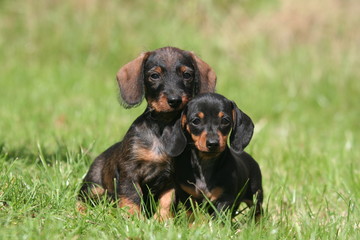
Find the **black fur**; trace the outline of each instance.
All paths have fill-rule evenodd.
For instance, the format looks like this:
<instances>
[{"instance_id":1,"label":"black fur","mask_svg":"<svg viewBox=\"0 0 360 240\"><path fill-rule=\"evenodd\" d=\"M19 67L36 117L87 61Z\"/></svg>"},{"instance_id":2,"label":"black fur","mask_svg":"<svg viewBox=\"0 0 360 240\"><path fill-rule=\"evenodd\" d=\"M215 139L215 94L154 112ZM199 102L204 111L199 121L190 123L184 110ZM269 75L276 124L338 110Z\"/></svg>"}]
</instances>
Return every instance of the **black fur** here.
<instances>
[{"instance_id":1,"label":"black fur","mask_svg":"<svg viewBox=\"0 0 360 240\"><path fill-rule=\"evenodd\" d=\"M122 67L118 72L117 77L124 105L128 107L135 106L140 103L144 94L148 104L143 114L138 117L132 124L121 142L116 143L95 159L84 179L78 198L83 201L89 197L94 198L105 193L113 199L119 199L119 207L129 207L132 213L140 211L141 196L146 203L151 192L155 199L160 201L160 205L167 201L169 194L165 194L173 188L170 159L167 153L163 140L163 135L169 132L179 117L183 108L193 96L202 91L214 91L216 76L208 65L190 52L171 47L167 47L150 52L143 53L139 57ZM169 206L159 206L165 208Z\"/></svg>"},{"instance_id":2,"label":"black fur","mask_svg":"<svg viewBox=\"0 0 360 240\"><path fill-rule=\"evenodd\" d=\"M173 139L165 141L171 145L165 147L174 158L174 172L176 200L177 205L181 202L190 209L190 201L201 203L211 201L215 206L217 212L233 209L233 215L242 201L252 207L254 196L256 200L255 211L256 216L260 216L262 211L263 193L261 172L258 163L247 153L242 150L250 143L254 126L250 118L237 107L235 103L218 94L210 93L197 96L191 100L185 108L181 117L168 137ZM227 144L227 138L230 133L230 149ZM209 208L210 213L214 212L214 208Z\"/></svg>"}]
</instances>

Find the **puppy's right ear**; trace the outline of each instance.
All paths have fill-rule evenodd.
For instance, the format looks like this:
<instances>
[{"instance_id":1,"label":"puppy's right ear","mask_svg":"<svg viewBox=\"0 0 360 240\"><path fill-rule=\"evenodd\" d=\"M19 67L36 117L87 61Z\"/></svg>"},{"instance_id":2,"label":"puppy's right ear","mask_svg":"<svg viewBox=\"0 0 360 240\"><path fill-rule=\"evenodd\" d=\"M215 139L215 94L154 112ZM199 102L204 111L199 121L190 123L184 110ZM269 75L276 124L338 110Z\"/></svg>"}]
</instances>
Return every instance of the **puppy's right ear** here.
<instances>
[{"instance_id":1,"label":"puppy's right ear","mask_svg":"<svg viewBox=\"0 0 360 240\"><path fill-rule=\"evenodd\" d=\"M173 127L166 128L163 133L162 139L164 144L166 153L171 157L176 157L180 155L184 150L187 144L187 140L185 135L183 131L184 125L186 122L186 118L185 114L182 114L181 118L177 120Z\"/></svg>"},{"instance_id":2,"label":"puppy's right ear","mask_svg":"<svg viewBox=\"0 0 360 240\"><path fill-rule=\"evenodd\" d=\"M120 68L116 75L118 83L120 90L121 97L123 101L122 102L125 108L130 108L140 104L143 98L144 92L143 77L144 79L143 70L143 66L144 62L148 57L150 53L148 52L143 53L135 59Z\"/></svg>"}]
</instances>

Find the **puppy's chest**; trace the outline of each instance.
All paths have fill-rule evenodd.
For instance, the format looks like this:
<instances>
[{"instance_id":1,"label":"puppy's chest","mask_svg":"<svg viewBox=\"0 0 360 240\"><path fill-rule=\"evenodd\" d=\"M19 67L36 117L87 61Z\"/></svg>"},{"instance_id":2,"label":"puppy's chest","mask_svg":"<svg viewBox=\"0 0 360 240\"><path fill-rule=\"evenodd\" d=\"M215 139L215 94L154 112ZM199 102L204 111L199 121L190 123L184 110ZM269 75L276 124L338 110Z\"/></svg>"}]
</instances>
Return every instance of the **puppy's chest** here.
<instances>
[{"instance_id":1,"label":"puppy's chest","mask_svg":"<svg viewBox=\"0 0 360 240\"><path fill-rule=\"evenodd\" d=\"M199 201L201 201L205 199L209 199L211 201L215 201L223 194L224 190L220 185L213 181L211 181L212 176L212 171L206 168L206 171L198 168L190 174L187 179L183 179L182 183L180 185L181 189L187 193L193 198Z\"/></svg>"},{"instance_id":2,"label":"puppy's chest","mask_svg":"<svg viewBox=\"0 0 360 240\"><path fill-rule=\"evenodd\" d=\"M150 162L159 163L168 162L170 159L165 151L164 145L161 140L159 136L150 130L146 129L147 130L139 130L133 138L133 143L131 147L131 154L133 159L147 162L152 163Z\"/></svg>"},{"instance_id":3,"label":"puppy's chest","mask_svg":"<svg viewBox=\"0 0 360 240\"><path fill-rule=\"evenodd\" d=\"M180 184L181 189L191 196L193 198L199 201L203 201L204 199L208 199L211 201L215 201L223 194L224 190L223 188L219 186L215 186L211 187L207 185L206 184L206 183L200 180L198 180L194 183L190 182L182 184Z\"/></svg>"}]
</instances>

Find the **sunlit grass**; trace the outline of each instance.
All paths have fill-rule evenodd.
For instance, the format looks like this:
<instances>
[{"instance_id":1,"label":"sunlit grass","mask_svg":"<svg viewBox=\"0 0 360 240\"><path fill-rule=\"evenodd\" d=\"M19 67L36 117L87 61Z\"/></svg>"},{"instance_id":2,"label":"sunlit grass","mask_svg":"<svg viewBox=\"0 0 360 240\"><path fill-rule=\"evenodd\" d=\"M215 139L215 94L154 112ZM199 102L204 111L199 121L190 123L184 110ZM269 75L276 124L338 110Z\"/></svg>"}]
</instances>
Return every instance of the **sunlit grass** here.
<instances>
[{"instance_id":1,"label":"sunlit grass","mask_svg":"<svg viewBox=\"0 0 360 240\"><path fill-rule=\"evenodd\" d=\"M359 139L360 53L360 8L356 1L248 1L147 1L32 1L0 1L0 239L78 239L120 238L159 239L222 239L233 238L256 239L358 239L360 226L359 200L360 196ZM119 67L137 56L141 52L168 45L194 51L215 69L218 77L217 91L235 101L255 122L255 136L247 149L257 160L262 168L265 197L265 217L257 226L248 220L248 216L240 215L231 222L211 218L198 209L194 222L189 225L184 212L166 222L126 216L123 209L113 208L104 203L90 209L87 215L82 215L75 210L76 195L82 178L94 157L122 137L131 123L144 110L144 104L135 109L125 110L117 103L118 92L115 75Z\"/></svg>"}]
</instances>

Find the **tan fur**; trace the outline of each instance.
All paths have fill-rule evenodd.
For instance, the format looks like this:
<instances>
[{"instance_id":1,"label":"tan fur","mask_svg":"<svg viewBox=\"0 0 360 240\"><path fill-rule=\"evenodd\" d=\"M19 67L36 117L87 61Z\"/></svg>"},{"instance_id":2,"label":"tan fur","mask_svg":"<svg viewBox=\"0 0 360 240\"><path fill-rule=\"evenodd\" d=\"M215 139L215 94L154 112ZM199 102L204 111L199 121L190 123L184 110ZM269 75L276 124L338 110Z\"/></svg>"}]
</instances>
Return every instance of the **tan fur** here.
<instances>
[{"instance_id":1,"label":"tan fur","mask_svg":"<svg viewBox=\"0 0 360 240\"><path fill-rule=\"evenodd\" d=\"M187 193L193 197L197 199L200 199L205 197L211 201L215 201L220 198L224 191L222 188L218 187L216 187L210 190L210 191L206 189L198 189L194 186L191 186L180 184L180 187Z\"/></svg>"},{"instance_id":2,"label":"tan fur","mask_svg":"<svg viewBox=\"0 0 360 240\"><path fill-rule=\"evenodd\" d=\"M158 99L150 99L152 98L147 99L148 102L152 109L153 109L157 112L172 112L174 109L168 104L168 100L166 96L165 95L161 93ZM176 108L179 109L183 109L188 102L189 102L189 98L185 96L182 96L182 103Z\"/></svg>"},{"instance_id":3,"label":"tan fur","mask_svg":"<svg viewBox=\"0 0 360 240\"><path fill-rule=\"evenodd\" d=\"M225 190L219 187L216 187L212 189L209 196L207 196L211 201L215 201L220 198L224 191Z\"/></svg>"},{"instance_id":4,"label":"tan fur","mask_svg":"<svg viewBox=\"0 0 360 240\"><path fill-rule=\"evenodd\" d=\"M163 220L170 219L168 218L172 217L171 210L171 206L173 202L174 198L174 189L170 189L162 194L159 199L159 207L158 211L155 215L154 218L160 220L160 221Z\"/></svg>"},{"instance_id":5,"label":"tan fur","mask_svg":"<svg viewBox=\"0 0 360 240\"><path fill-rule=\"evenodd\" d=\"M154 142L152 147L151 149L139 148L138 148L133 151L136 156L137 159L140 159L145 161L160 162L168 161L169 160L166 153L164 152L159 152L161 151L157 150L157 146L159 143Z\"/></svg>"},{"instance_id":6,"label":"tan fur","mask_svg":"<svg viewBox=\"0 0 360 240\"><path fill-rule=\"evenodd\" d=\"M157 112L168 112L172 111L172 109L169 105L167 101L167 98L162 92L159 97L159 99L148 99L149 104L153 110L154 109Z\"/></svg>"},{"instance_id":7,"label":"tan fur","mask_svg":"<svg viewBox=\"0 0 360 240\"><path fill-rule=\"evenodd\" d=\"M228 136L227 135L223 135L219 130L217 133L219 137L219 152L223 152L225 149L227 145L227 140Z\"/></svg>"},{"instance_id":8,"label":"tan fur","mask_svg":"<svg viewBox=\"0 0 360 240\"><path fill-rule=\"evenodd\" d=\"M186 115L182 115L181 120L181 126L184 130L187 120ZM188 132L190 132L188 128L188 126L186 126Z\"/></svg>"},{"instance_id":9,"label":"tan fur","mask_svg":"<svg viewBox=\"0 0 360 240\"><path fill-rule=\"evenodd\" d=\"M187 193L191 196L195 198L200 199L203 195L193 186L191 186L180 184L181 189Z\"/></svg>"},{"instance_id":10,"label":"tan fur","mask_svg":"<svg viewBox=\"0 0 360 240\"><path fill-rule=\"evenodd\" d=\"M95 187L91 189L91 192L92 196L101 196L105 194L105 192L104 188L103 188L99 186L97 187Z\"/></svg>"},{"instance_id":11,"label":"tan fur","mask_svg":"<svg viewBox=\"0 0 360 240\"><path fill-rule=\"evenodd\" d=\"M118 205L120 208L127 207L128 209L127 208L128 213L132 215L141 213L140 212L140 206L136 204L129 199L124 196L120 196L120 199Z\"/></svg>"},{"instance_id":12,"label":"tan fur","mask_svg":"<svg viewBox=\"0 0 360 240\"><path fill-rule=\"evenodd\" d=\"M87 208L84 202L82 201L77 201L76 204L75 209L76 207L76 209L80 214L85 215L87 210Z\"/></svg>"},{"instance_id":13,"label":"tan fur","mask_svg":"<svg viewBox=\"0 0 360 240\"><path fill-rule=\"evenodd\" d=\"M208 152L209 150L206 146L207 132L203 131L199 136L197 136L193 134L191 134L191 136L194 142L197 149L202 152Z\"/></svg>"}]
</instances>

